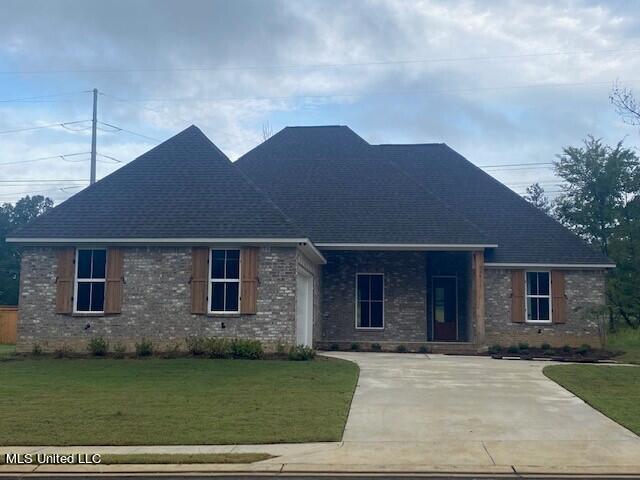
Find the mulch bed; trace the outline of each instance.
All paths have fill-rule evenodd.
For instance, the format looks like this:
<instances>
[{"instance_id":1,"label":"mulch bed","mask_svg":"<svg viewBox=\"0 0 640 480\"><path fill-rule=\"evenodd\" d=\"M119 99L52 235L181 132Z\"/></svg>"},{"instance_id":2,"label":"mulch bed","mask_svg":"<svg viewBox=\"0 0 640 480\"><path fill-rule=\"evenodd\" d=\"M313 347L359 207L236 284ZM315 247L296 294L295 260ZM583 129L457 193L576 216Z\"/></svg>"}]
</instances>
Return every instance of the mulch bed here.
<instances>
[{"instance_id":1,"label":"mulch bed","mask_svg":"<svg viewBox=\"0 0 640 480\"><path fill-rule=\"evenodd\" d=\"M552 349L544 350L540 348L532 348L515 352L510 352L506 350L498 352L490 352L486 353L495 359L519 360L542 360L562 362L585 363L616 363L614 358L622 353L612 351L597 349L591 349L587 350L580 348L568 350L563 348L561 349Z\"/></svg>"}]
</instances>

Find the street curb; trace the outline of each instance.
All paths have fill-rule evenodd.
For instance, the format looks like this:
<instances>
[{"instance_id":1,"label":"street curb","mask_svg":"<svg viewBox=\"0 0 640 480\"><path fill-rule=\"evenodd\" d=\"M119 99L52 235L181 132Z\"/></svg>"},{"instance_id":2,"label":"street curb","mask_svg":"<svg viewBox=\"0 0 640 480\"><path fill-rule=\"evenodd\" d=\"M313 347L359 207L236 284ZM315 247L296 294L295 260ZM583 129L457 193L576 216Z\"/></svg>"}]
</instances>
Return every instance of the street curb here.
<instances>
[{"instance_id":1,"label":"street curb","mask_svg":"<svg viewBox=\"0 0 640 480\"><path fill-rule=\"evenodd\" d=\"M555 466L551 467L518 465L471 465L465 466L443 465L337 465L269 463L258 462L251 464L127 464L105 465L0 465L0 477L18 474L26 477L46 474L65 475L104 475L123 474L146 475L195 474L235 474L290 475L294 474L315 475L352 475L373 474L396 475L440 475L444 474L459 475L471 474L484 475L524 475L547 476L559 475L564 476L607 476L640 477L640 465L610 466Z\"/></svg>"}]
</instances>

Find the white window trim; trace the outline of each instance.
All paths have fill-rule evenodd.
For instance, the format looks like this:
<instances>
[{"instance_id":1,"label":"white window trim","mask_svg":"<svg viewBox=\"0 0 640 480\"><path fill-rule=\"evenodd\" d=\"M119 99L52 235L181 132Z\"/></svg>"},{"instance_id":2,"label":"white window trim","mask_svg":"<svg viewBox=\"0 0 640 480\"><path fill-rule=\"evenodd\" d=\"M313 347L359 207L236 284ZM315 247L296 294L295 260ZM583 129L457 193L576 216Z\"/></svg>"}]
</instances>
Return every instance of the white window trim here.
<instances>
[{"instance_id":1,"label":"white window trim","mask_svg":"<svg viewBox=\"0 0 640 480\"><path fill-rule=\"evenodd\" d=\"M223 247L219 248L213 247L209 248L208 271L207 275L208 283L207 310L209 314L220 315L236 315L240 314L241 304L241 282L242 262L241 247L228 247L230 248ZM224 251L233 250L237 250L239 254L238 257L238 279L212 279L212 252L215 250L220 250ZM238 307L236 311L219 311L211 309L212 301L212 295L213 283L231 283L236 281L238 284L238 299L237 303ZM224 303L226 306L226 288L224 292L225 296ZM225 274L226 272L226 253L225 255Z\"/></svg>"},{"instance_id":2,"label":"white window trim","mask_svg":"<svg viewBox=\"0 0 640 480\"><path fill-rule=\"evenodd\" d=\"M385 313L384 315L385 296L384 273L376 272L357 272L355 279L355 297L354 308L355 326L356 330L370 330L379 331L385 329ZM382 277L382 327L362 327L358 326L358 277L365 275L377 275Z\"/></svg>"},{"instance_id":3,"label":"white window trim","mask_svg":"<svg viewBox=\"0 0 640 480\"><path fill-rule=\"evenodd\" d=\"M549 324L553 323L553 304L552 285L551 270L537 269L535 270L525 270L525 323L534 324ZM528 295L528 273L548 273L549 279L549 295ZM529 310L529 305L528 298L549 298L549 320L529 320L528 316Z\"/></svg>"},{"instance_id":4,"label":"white window trim","mask_svg":"<svg viewBox=\"0 0 640 480\"><path fill-rule=\"evenodd\" d=\"M75 314L96 314L94 315L104 314L104 304L106 297L107 253L107 249L103 247L93 247L89 248L76 248L75 255L74 281L73 312ZM85 279L79 279L78 273L79 263L79 251L91 251L93 250L105 250L105 278L101 279L95 279L91 278ZM77 306L78 304L78 283L104 283L104 290L103 309L99 311L89 310L78 310ZM89 305L91 305L91 301L92 289L90 291L90 298ZM92 259L91 269L93 269L93 257Z\"/></svg>"}]
</instances>

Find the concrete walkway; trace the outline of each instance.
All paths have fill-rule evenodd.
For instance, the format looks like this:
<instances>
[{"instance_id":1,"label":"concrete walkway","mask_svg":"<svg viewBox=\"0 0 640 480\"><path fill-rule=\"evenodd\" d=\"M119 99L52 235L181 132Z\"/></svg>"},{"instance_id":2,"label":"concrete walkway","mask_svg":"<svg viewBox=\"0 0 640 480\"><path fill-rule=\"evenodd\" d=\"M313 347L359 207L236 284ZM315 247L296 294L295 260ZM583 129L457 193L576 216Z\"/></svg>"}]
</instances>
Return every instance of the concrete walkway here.
<instances>
[{"instance_id":1,"label":"concrete walkway","mask_svg":"<svg viewBox=\"0 0 640 480\"><path fill-rule=\"evenodd\" d=\"M342 442L305 444L202 446L98 447L0 447L0 452L95 453L196 453L261 452L278 456L272 459L248 465L112 466L69 466L67 470L52 466L25 466L22 472L70 471L115 473L160 471L167 472L402 472L406 473L431 472L502 474L571 473L602 474L640 474L640 438L598 412L541 374L546 362L504 361L483 357L341 352L330 355L359 363L361 372ZM10 466L0 466L0 474L9 471Z\"/></svg>"}]
</instances>

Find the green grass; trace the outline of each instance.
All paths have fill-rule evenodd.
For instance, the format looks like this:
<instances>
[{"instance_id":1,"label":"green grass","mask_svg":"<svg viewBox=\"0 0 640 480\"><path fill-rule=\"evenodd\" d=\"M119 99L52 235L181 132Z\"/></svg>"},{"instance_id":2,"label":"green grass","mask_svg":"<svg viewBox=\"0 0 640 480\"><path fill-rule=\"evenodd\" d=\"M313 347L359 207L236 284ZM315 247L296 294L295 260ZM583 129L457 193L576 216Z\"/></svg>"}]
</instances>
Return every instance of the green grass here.
<instances>
[{"instance_id":1,"label":"green grass","mask_svg":"<svg viewBox=\"0 0 640 480\"><path fill-rule=\"evenodd\" d=\"M358 367L350 362L321 358L311 362L184 359L165 360L63 359L44 358L0 363L0 445L120 445L269 443L290 442L337 441L341 439L358 375Z\"/></svg>"},{"instance_id":2,"label":"green grass","mask_svg":"<svg viewBox=\"0 0 640 480\"><path fill-rule=\"evenodd\" d=\"M640 367L628 366L579 365L555 365L545 367L543 371L546 376L558 383L610 418L634 432L640 436Z\"/></svg>"},{"instance_id":3,"label":"green grass","mask_svg":"<svg viewBox=\"0 0 640 480\"><path fill-rule=\"evenodd\" d=\"M252 463L265 460L274 457L265 453L219 453L215 454L106 454L101 456L101 464L180 464L229 463L234 464L243 463Z\"/></svg>"},{"instance_id":4,"label":"green grass","mask_svg":"<svg viewBox=\"0 0 640 480\"><path fill-rule=\"evenodd\" d=\"M229 463L252 463L272 458L274 456L264 453L216 453L212 454L105 454L101 455L101 464L203 464L216 463L214 464ZM5 457L3 454L0 458L0 464L5 464Z\"/></svg>"},{"instance_id":5,"label":"green grass","mask_svg":"<svg viewBox=\"0 0 640 480\"><path fill-rule=\"evenodd\" d=\"M615 358L617 361L622 362L640 364L640 328L636 329L628 328L622 328L614 333L609 334L607 342L607 349L615 351L623 351L624 354Z\"/></svg>"},{"instance_id":6,"label":"green grass","mask_svg":"<svg viewBox=\"0 0 640 480\"><path fill-rule=\"evenodd\" d=\"M11 344L0 344L0 357L13 355L15 352L15 345Z\"/></svg>"}]
</instances>

